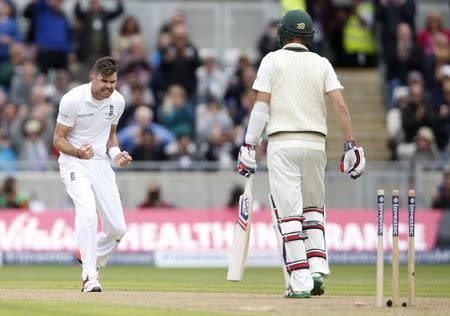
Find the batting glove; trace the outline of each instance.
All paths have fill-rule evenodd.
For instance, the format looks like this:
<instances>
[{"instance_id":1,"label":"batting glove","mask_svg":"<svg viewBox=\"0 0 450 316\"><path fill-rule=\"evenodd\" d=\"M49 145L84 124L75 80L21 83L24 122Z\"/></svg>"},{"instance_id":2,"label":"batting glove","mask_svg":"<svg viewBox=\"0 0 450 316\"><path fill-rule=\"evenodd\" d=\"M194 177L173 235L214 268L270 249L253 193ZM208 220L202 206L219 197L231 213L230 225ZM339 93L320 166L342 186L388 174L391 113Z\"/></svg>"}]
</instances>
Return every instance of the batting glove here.
<instances>
[{"instance_id":1,"label":"batting glove","mask_svg":"<svg viewBox=\"0 0 450 316\"><path fill-rule=\"evenodd\" d=\"M254 145L246 144L243 146L241 146L238 157L238 162L237 169L240 174L246 177L248 177L251 173L255 173L256 171L257 166L255 156L255 150L256 146Z\"/></svg>"},{"instance_id":2,"label":"batting glove","mask_svg":"<svg viewBox=\"0 0 450 316\"><path fill-rule=\"evenodd\" d=\"M340 168L341 172L345 172L350 175L351 179L357 179L364 171L366 163L366 160L364 156L364 151L362 147L356 147L355 142L353 141L349 141L345 143L345 152L343 156L342 156Z\"/></svg>"}]
</instances>

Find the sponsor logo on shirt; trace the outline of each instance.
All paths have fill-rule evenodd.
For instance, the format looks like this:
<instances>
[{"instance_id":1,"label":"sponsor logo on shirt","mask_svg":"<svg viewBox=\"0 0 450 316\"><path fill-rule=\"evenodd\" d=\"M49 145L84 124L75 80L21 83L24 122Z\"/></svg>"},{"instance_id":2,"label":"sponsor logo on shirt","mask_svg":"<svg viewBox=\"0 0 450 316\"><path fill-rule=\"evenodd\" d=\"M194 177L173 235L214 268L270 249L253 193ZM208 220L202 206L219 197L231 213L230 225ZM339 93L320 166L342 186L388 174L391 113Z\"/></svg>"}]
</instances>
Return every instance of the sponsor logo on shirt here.
<instances>
[{"instance_id":1,"label":"sponsor logo on shirt","mask_svg":"<svg viewBox=\"0 0 450 316\"><path fill-rule=\"evenodd\" d=\"M84 114L77 114L77 117L80 118L84 118L94 116L94 113L86 113Z\"/></svg>"}]
</instances>

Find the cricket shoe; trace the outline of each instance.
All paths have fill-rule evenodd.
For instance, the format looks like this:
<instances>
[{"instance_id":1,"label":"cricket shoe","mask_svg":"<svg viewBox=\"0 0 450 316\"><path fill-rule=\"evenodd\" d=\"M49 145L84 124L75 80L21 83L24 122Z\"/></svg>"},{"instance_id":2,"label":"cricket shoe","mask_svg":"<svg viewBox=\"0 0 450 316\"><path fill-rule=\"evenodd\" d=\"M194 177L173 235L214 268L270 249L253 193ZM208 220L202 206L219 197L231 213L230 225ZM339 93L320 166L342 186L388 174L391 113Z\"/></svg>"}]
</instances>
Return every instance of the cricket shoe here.
<instances>
[{"instance_id":1,"label":"cricket shoe","mask_svg":"<svg viewBox=\"0 0 450 316\"><path fill-rule=\"evenodd\" d=\"M102 292L102 290L101 286L99 282L99 278L97 277L95 277L91 279L90 280L88 276L87 279L83 281L83 287L81 290L81 292Z\"/></svg>"},{"instance_id":2,"label":"cricket shoe","mask_svg":"<svg viewBox=\"0 0 450 316\"><path fill-rule=\"evenodd\" d=\"M311 297L311 293L310 291L306 291L294 292L290 287L289 289L285 291L284 296L286 298L309 298Z\"/></svg>"},{"instance_id":3,"label":"cricket shoe","mask_svg":"<svg viewBox=\"0 0 450 316\"><path fill-rule=\"evenodd\" d=\"M325 290L324 283L325 283L324 278L321 273L313 273L312 276L314 284L313 288L311 292L311 295L315 296L319 296L324 294Z\"/></svg>"}]
</instances>

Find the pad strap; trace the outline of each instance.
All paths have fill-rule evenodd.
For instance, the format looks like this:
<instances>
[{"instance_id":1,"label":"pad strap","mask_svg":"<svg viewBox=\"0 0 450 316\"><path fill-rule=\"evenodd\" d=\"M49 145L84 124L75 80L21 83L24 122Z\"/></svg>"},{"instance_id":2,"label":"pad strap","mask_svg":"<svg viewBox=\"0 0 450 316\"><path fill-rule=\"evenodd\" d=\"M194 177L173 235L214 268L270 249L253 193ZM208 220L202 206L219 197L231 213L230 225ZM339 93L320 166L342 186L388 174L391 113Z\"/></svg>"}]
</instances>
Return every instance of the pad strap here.
<instances>
[{"instance_id":1,"label":"pad strap","mask_svg":"<svg viewBox=\"0 0 450 316\"><path fill-rule=\"evenodd\" d=\"M295 270L303 269L307 269L309 268L309 264L307 260L297 260L299 261L289 262L291 263L286 263L286 268L288 272L291 272Z\"/></svg>"},{"instance_id":2,"label":"pad strap","mask_svg":"<svg viewBox=\"0 0 450 316\"><path fill-rule=\"evenodd\" d=\"M296 231L298 232L294 232L283 234L282 237L284 242L288 242L298 240L306 240L308 237L306 233L301 231Z\"/></svg>"},{"instance_id":3,"label":"pad strap","mask_svg":"<svg viewBox=\"0 0 450 316\"><path fill-rule=\"evenodd\" d=\"M305 251L308 259L316 257L326 259L326 255L325 251L324 251L320 249L309 249Z\"/></svg>"},{"instance_id":4,"label":"pad strap","mask_svg":"<svg viewBox=\"0 0 450 316\"><path fill-rule=\"evenodd\" d=\"M303 230L318 229L323 231L324 233L324 226L322 222L316 221L305 221L303 224Z\"/></svg>"},{"instance_id":5,"label":"pad strap","mask_svg":"<svg viewBox=\"0 0 450 316\"><path fill-rule=\"evenodd\" d=\"M323 215L324 214L324 210L320 208L310 207L303 209L303 213L308 213L315 212L319 213Z\"/></svg>"}]
</instances>

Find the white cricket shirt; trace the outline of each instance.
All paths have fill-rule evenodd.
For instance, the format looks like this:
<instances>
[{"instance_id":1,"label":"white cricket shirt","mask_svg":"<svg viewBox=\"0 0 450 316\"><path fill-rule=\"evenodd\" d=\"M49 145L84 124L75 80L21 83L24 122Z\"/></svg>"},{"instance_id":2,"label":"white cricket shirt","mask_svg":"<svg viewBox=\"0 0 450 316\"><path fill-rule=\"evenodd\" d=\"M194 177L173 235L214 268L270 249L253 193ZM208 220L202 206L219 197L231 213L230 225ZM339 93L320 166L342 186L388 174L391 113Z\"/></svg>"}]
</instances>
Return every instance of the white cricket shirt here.
<instances>
[{"instance_id":1,"label":"white cricket shirt","mask_svg":"<svg viewBox=\"0 0 450 316\"><path fill-rule=\"evenodd\" d=\"M94 99L91 92L91 83L87 83L79 86L71 90L63 96L60 102L57 122L61 124L72 128L67 137L68 141L77 148L88 143L92 145L94 149L94 157L91 159L108 159L106 145L111 129L111 125L117 125L120 117L124 111L125 103L124 97L115 89L109 98L100 101ZM72 157L61 153L60 161Z\"/></svg>"},{"instance_id":2,"label":"white cricket shirt","mask_svg":"<svg viewBox=\"0 0 450 316\"><path fill-rule=\"evenodd\" d=\"M336 89L343 89L331 64L327 59L308 51L305 46L295 43L286 44L282 49L269 53L264 57L258 70L257 77L253 85L253 89L271 94L270 105L270 119L267 126L267 134L270 135L277 132L317 132L327 135L326 118L327 114L326 107L326 93Z\"/></svg>"}]
</instances>

